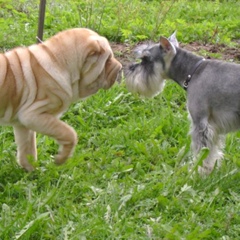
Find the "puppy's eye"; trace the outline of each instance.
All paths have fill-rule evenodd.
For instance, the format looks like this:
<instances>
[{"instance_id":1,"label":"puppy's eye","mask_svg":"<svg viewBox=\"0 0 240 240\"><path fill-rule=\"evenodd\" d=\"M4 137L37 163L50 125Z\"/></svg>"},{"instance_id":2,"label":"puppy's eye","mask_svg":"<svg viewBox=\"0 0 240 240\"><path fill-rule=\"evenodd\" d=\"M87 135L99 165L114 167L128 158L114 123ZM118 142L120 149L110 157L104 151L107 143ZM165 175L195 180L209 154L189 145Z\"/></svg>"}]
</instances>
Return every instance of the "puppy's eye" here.
<instances>
[{"instance_id":1,"label":"puppy's eye","mask_svg":"<svg viewBox=\"0 0 240 240\"><path fill-rule=\"evenodd\" d=\"M91 51L89 54L89 56L94 56L98 54L96 51Z\"/></svg>"}]
</instances>

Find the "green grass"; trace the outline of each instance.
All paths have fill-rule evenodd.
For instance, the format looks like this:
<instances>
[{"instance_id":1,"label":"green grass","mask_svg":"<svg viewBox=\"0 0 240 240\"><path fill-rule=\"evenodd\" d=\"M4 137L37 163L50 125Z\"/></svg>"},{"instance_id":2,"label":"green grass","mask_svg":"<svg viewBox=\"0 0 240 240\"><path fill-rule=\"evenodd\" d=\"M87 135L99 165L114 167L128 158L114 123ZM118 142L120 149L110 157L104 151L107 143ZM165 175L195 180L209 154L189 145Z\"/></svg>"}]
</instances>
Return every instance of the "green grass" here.
<instances>
[{"instance_id":1,"label":"green grass","mask_svg":"<svg viewBox=\"0 0 240 240\"><path fill-rule=\"evenodd\" d=\"M33 173L26 173L17 166L15 159L15 147L12 133L10 128L2 128L1 135L2 143L0 147L1 156L0 169L0 204L1 208L0 223L0 239L192 239L233 239L237 239L239 235L240 219L240 192L239 188L240 178L238 167L240 163L238 159L239 142L237 137L233 135L228 135L225 161L221 169L212 173L208 178L200 178L196 172L190 172L192 164L189 149L190 139L187 135L189 125L185 108L185 100L184 91L170 81L162 94L153 99L144 100L132 95L127 92L123 83L115 86L107 92L101 91L96 95L73 106L64 116L64 120L76 129L79 137L79 143L73 156L66 164L60 167L56 167L51 156L55 154L57 147L53 140L42 136L38 136L39 162L39 169Z\"/></svg>"},{"instance_id":2,"label":"green grass","mask_svg":"<svg viewBox=\"0 0 240 240\"><path fill-rule=\"evenodd\" d=\"M199 0L195 1L183 0L178 1L174 0L150 0L146 1L134 0L123 0L119 1L113 0L108 1L104 0L89 0L85 1L75 0L68 1L60 0L47 1L46 10L44 36L45 39L59 31L67 28L80 27L89 27L105 36L112 41L126 42L131 43L149 39L157 41L160 35L168 36L176 30L178 31L178 39L183 42L196 41L200 41L204 43L224 43L232 46L233 41L240 38L240 25L239 21L240 7L240 2L236 0L214 1ZM33 0L0 0L0 38L1 40L0 47L6 49L21 45L28 45L36 42L36 38L38 23L39 1Z\"/></svg>"},{"instance_id":3,"label":"green grass","mask_svg":"<svg viewBox=\"0 0 240 240\"><path fill-rule=\"evenodd\" d=\"M0 156L0 239L29 239L78 240L93 239L168 240L185 239L189 240L206 239L239 239L240 231L240 150L240 133L228 134L226 143L225 156L221 169L214 171L208 178L200 178L195 170L201 159L193 164L190 150L189 123L187 116L185 91L169 80L162 94L152 99L142 99L126 91L124 82L106 91L101 91L86 100L74 104L63 117L64 121L75 128L78 134L79 141L73 156L65 165L58 167L53 164L53 157L57 150L57 145L52 139L38 134L38 169L32 173L27 173L20 169L15 160L16 149L12 129L8 127L1 127ZM127 41L131 42L151 37L155 40L160 32L168 35L177 27L181 41L199 40L203 42L211 38L211 30L219 25L219 41L225 41L230 44L230 40L239 38L239 7L239 3L234 1L223 2L217 1L176 1L168 12L171 1L131 1L53 1L47 9L45 36L49 36L62 29L77 26L86 21L87 25L105 34L112 40ZM38 11L36 1L13 1L17 4L13 8L12 1L0 1L0 16L5 16L7 20L1 20L1 45L4 49L18 45L25 45L35 42L36 27ZM159 23L153 24L157 16L159 3L164 6L159 13L169 13L159 15ZM85 10L75 15L77 3ZM151 9L151 15L143 6ZM194 26L199 26L198 31L194 30ZM116 14L117 8L122 13Z\"/></svg>"}]
</instances>

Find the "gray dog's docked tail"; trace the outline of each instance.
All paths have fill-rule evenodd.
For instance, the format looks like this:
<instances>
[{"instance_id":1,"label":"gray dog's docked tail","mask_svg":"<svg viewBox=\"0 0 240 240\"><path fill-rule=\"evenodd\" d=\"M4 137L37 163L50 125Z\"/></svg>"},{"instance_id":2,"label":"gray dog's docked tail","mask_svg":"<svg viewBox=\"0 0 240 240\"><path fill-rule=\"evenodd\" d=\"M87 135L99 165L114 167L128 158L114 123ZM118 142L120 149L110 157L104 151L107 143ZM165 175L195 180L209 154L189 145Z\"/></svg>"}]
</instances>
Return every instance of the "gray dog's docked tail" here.
<instances>
[{"instance_id":1,"label":"gray dog's docked tail","mask_svg":"<svg viewBox=\"0 0 240 240\"><path fill-rule=\"evenodd\" d=\"M130 65L126 72L126 84L128 89L141 95L147 97L155 96L163 90L165 79L172 79L187 91L187 105L191 121L192 147L196 155L204 147L208 147L210 151L208 156L203 163L203 167L198 168L200 173L207 174L212 171L216 162L220 163L223 154L221 150L224 144L224 135L229 132L234 131L240 128L240 65L216 60L207 60L188 51L181 49L174 33L170 38L160 37L160 43L145 47L140 54L141 62Z\"/></svg>"}]
</instances>

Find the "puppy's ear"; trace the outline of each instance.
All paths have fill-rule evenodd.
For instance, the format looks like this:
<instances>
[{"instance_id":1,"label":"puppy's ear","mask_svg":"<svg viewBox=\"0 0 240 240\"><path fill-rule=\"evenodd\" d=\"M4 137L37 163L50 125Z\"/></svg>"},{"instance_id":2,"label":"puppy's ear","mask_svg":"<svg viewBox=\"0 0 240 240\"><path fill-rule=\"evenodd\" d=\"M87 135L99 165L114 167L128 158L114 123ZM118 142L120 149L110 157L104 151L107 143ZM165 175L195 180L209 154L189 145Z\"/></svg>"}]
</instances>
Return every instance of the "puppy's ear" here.
<instances>
[{"instance_id":1,"label":"puppy's ear","mask_svg":"<svg viewBox=\"0 0 240 240\"><path fill-rule=\"evenodd\" d=\"M163 49L165 53L169 54L170 53L176 54L176 50L173 44L166 38L161 36L160 39L160 48L162 48Z\"/></svg>"},{"instance_id":2,"label":"puppy's ear","mask_svg":"<svg viewBox=\"0 0 240 240\"><path fill-rule=\"evenodd\" d=\"M175 47L179 47L179 43L176 37L176 30L168 39Z\"/></svg>"},{"instance_id":3,"label":"puppy's ear","mask_svg":"<svg viewBox=\"0 0 240 240\"><path fill-rule=\"evenodd\" d=\"M92 40L89 45L88 47L90 51L89 50L88 56L100 55L101 54L105 52L105 51L101 43L102 42L97 39L92 39Z\"/></svg>"}]
</instances>

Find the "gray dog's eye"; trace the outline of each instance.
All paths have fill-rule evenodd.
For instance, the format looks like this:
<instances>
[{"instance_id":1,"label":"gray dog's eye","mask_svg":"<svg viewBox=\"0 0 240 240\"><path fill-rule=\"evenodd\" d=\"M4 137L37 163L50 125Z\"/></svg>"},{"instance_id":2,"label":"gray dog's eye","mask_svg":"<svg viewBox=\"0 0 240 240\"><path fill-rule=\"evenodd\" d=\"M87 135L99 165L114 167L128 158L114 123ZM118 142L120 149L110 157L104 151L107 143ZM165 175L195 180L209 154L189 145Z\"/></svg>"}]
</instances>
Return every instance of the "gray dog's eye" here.
<instances>
[{"instance_id":1,"label":"gray dog's eye","mask_svg":"<svg viewBox=\"0 0 240 240\"><path fill-rule=\"evenodd\" d=\"M144 50L142 54L143 57L150 57L151 55L150 51L148 50Z\"/></svg>"},{"instance_id":2,"label":"gray dog's eye","mask_svg":"<svg viewBox=\"0 0 240 240\"><path fill-rule=\"evenodd\" d=\"M142 59L142 63L150 63L152 61L152 57L148 55L144 55L143 57L142 55L141 61Z\"/></svg>"},{"instance_id":3,"label":"gray dog's eye","mask_svg":"<svg viewBox=\"0 0 240 240\"><path fill-rule=\"evenodd\" d=\"M142 61L149 61L150 59L150 57L148 56L142 56L141 60L142 58Z\"/></svg>"}]
</instances>

